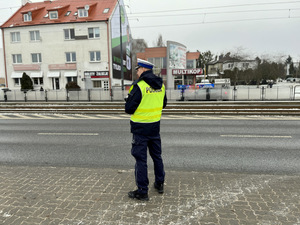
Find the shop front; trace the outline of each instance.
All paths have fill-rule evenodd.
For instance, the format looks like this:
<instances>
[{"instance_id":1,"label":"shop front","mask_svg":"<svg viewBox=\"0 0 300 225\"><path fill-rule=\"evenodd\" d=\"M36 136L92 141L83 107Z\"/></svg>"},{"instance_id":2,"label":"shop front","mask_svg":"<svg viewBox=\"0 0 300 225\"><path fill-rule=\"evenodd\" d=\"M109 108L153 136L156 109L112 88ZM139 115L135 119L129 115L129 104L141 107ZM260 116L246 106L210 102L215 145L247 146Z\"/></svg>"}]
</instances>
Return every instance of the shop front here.
<instances>
[{"instance_id":1,"label":"shop front","mask_svg":"<svg viewBox=\"0 0 300 225\"><path fill-rule=\"evenodd\" d=\"M195 87L196 81L196 76L203 74L203 70L200 68L197 68L193 69L174 69L172 70L172 74L174 78L174 84L176 89L180 89L184 86L186 86Z\"/></svg>"}]
</instances>

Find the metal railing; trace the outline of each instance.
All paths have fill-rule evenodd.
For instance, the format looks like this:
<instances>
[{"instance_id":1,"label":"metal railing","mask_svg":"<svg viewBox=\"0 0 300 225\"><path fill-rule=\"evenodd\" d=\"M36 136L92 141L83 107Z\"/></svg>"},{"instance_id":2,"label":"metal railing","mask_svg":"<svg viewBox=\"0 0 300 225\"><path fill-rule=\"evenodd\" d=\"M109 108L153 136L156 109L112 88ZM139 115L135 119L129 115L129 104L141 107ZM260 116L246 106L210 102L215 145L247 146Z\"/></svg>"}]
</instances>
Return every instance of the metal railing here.
<instances>
[{"instance_id":1,"label":"metal railing","mask_svg":"<svg viewBox=\"0 0 300 225\"><path fill-rule=\"evenodd\" d=\"M257 101L281 101L300 100L300 87L296 85L285 86L274 86L271 88L267 86L241 86L225 88L200 89L178 90L169 89L166 91L168 100L175 101L202 101L206 100L215 101ZM115 88L110 91L99 89L81 90L77 91L59 90L29 91L25 92L20 90L11 90L3 89L0 92L0 101L14 102L39 101L51 102L52 101L123 101L125 96L128 94L128 90L123 91L119 88Z\"/></svg>"}]
</instances>

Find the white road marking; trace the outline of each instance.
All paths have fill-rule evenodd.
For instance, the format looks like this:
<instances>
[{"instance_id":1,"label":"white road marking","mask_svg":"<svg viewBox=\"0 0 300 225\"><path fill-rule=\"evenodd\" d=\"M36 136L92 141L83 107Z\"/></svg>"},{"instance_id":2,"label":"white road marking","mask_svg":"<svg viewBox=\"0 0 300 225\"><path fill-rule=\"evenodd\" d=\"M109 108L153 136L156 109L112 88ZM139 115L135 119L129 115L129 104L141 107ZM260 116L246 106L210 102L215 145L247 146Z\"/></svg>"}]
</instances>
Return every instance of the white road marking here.
<instances>
[{"instance_id":1,"label":"white road marking","mask_svg":"<svg viewBox=\"0 0 300 225\"><path fill-rule=\"evenodd\" d=\"M111 114L113 115L101 114L88 115L78 114L33 114L33 117L29 114L24 115L15 113L16 114L0 114L0 119L9 119L13 120L18 119L50 119L54 120L65 119L69 119L73 120L74 119L78 120L91 119L101 120L102 119L108 119L112 120L116 119L120 120L129 119L131 115L123 114ZM162 120L176 120L180 119L187 120L266 120L287 121L299 121L300 117L292 116L234 116L222 115L216 116L202 115L198 115L162 115Z\"/></svg>"},{"instance_id":2,"label":"white road marking","mask_svg":"<svg viewBox=\"0 0 300 225\"><path fill-rule=\"evenodd\" d=\"M76 117L79 117L75 119L97 119L97 117L93 116L80 114L76 114Z\"/></svg>"},{"instance_id":3,"label":"white road marking","mask_svg":"<svg viewBox=\"0 0 300 225\"><path fill-rule=\"evenodd\" d=\"M22 119L30 119L31 117L26 115L20 114L18 114L18 118L19 117Z\"/></svg>"},{"instance_id":4,"label":"white road marking","mask_svg":"<svg viewBox=\"0 0 300 225\"><path fill-rule=\"evenodd\" d=\"M38 135L43 135L58 136L62 135L67 136L97 136L100 134L98 133L38 133Z\"/></svg>"},{"instance_id":5,"label":"white road marking","mask_svg":"<svg viewBox=\"0 0 300 225\"><path fill-rule=\"evenodd\" d=\"M222 137L240 138L292 138L292 136L280 136L264 135L219 135Z\"/></svg>"}]
</instances>

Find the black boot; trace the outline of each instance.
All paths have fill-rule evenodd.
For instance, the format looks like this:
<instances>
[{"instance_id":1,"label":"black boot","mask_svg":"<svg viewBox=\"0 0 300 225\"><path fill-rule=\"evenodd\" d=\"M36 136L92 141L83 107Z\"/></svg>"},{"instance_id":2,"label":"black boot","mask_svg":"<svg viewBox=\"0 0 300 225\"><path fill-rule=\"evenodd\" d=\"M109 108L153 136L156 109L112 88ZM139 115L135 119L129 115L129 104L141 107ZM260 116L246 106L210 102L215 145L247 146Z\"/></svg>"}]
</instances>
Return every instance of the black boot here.
<instances>
[{"instance_id":1,"label":"black boot","mask_svg":"<svg viewBox=\"0 0 300 225\"><path fill-rule=\"evenodd\" d=\"M164 192L164 184L160 184L154 183L154 187L158 192L159 194L163 194Z\"/></svg>"},{"instance_id":2,"label":"black boot","mask_svg":"<svg viewBox=\"0 0 300 225\"><path fill-rule=\"evenodd\" d=\"M148 201L149 200L148 195L149 194L141 194L137 191L139 190L134 190L136 191L132 191L128 192L128 196L129 198L133 198L133 199L135 198L139 200L146 201Z\"/></svg>"}]
</instances>

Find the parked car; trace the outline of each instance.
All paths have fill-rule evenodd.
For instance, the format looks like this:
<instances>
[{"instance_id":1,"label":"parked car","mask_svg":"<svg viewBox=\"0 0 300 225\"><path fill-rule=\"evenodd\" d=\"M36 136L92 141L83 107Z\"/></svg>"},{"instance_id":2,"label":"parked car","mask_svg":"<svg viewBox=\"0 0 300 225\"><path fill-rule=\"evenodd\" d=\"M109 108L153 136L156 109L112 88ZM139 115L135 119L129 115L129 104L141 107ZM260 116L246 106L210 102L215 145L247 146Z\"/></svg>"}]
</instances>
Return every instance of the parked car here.
<instances>
[{"instance_id":1,"label":"parked car","mask_svg":"<svg viewBox=\"0 0 300 225\"><path fill-rule=\"evenodd\" d=\"M218 101L225 100L230 100L232 95L231 93L232 93L230 88L202 88L198 89L187 89L184 93L183 92L184 100L189 101L193 101L212 100L220 100Z\"/></svg>"}]
</instances>

